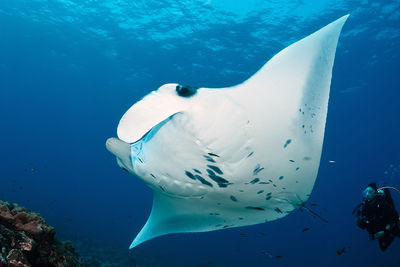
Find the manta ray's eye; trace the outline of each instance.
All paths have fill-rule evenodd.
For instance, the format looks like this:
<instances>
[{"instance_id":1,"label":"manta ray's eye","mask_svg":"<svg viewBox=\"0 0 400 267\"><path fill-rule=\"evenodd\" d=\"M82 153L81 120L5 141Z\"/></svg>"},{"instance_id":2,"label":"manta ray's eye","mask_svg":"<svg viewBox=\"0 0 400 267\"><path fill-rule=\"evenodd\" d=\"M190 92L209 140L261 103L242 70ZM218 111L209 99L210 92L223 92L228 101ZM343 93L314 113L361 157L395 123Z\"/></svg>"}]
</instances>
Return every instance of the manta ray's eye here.
<instances>
[{"instance_id":1,"label":"manta ray's eye","mask_svg":"<svg viewBox=\"0 0 400 267\"><path fill-rule=\"evenodd\" d=\"M189 97L194 95L195 94L196 94L198 87L189 86L185 86L181 85L178 84L176 87L176 91L179 96L185 97Z\"/></svg>"}]
</instances>

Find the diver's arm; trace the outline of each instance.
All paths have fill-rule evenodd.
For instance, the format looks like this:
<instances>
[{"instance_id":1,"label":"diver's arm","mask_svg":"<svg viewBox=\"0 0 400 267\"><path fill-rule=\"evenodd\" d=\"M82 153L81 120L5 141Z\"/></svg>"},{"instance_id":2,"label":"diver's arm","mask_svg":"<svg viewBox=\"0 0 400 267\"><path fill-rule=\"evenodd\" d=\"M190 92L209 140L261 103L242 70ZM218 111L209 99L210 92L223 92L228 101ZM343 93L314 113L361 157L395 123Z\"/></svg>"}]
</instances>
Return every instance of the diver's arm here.
<instances>
[{"instance_id":1,"label":"diver's arm","mask_svg":"<svg viewBox=\"0 0 400 267\"><path fill-rule=\"evenodd\" d=\"M356 222L358 227L362 229L365 229L366 227L365 219L364 221L361 217L357 217L357 221Z\"/></svg>"},{"instance_id":2,"label":"diver's arm","mask_svg":"<svg viewBox=\"0 0 400 267\"><path fill-rule=\"evenodd\" d=\"M356 223L359 228L364 229L366 228L366 223L364 219L361 211L359 209L357 212L357 216Z\"/></svg>"}]
</instances>

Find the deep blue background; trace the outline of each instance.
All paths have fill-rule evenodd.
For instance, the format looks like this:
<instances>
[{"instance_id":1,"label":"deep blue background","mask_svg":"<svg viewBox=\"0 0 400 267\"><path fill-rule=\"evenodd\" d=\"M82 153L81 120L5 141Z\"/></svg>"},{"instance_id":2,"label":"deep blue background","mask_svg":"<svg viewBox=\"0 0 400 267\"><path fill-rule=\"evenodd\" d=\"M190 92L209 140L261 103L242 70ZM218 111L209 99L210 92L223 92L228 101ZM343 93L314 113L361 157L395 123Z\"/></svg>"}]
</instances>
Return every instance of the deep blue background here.
<instances>
[{"instance_id":1,"label":"deep blue background","mask_svg":"<svg viewBox=\"0 0 400 267\"><path fill-rule=\"evenodd\" d=\"M97 255L123 267L134 263L167 266L267 266L354 266L400 266L400 240L395 240L387 252L381 253L376 242L369 241L367 233L357 228L351 210L361 201L361 192L368 183L375 181L380 185L400 186L400 7L400 1L270 1L252 0L156 1L0 0L0 123L1 152L0 175L0 199L15 202L39 213L56 228L59 238L72 240L81 255ZM330 221L327 225L307 213L296 211L280 220L260 225L199 234L180 234L164 236L145 243L132 251L128 251L128 246L147 218L152 204L152 191L136 178L121 171L112 155L105 150L105 139L116 135L116 128L121 115L145 94L168 82L176 82L198 86L220 87L236 84L246 79L282 48L348 13L352 14L344 27L336 54L324 146L319 174L310 202L318 205L313 208ZM393 194L395 202L400 208L400 195ZM344 246L347 251L340 256L335 253ZM300 231L306 227L311 229L306 232Z\"/></svg>"}]
</instances>

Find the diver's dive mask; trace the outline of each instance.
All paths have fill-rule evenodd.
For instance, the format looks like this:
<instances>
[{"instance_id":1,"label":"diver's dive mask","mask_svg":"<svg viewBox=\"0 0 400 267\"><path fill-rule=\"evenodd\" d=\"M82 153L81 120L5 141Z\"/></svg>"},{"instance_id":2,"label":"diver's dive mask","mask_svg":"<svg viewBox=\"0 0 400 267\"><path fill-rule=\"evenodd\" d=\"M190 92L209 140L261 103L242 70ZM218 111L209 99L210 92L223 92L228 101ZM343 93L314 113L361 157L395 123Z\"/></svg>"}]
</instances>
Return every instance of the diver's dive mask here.
<instances>
[{"instance_id":1,"label":"diver's dive mask","mask_svg":"<svg viewBox=\"0 0 400 267\"><path fill-rule=\"evenodd\" d=\"M376 190L369 186L363 191L363 196L364 200L369 201L373 200L375 198L376 194Z\"/></svg>"}]
</instances>

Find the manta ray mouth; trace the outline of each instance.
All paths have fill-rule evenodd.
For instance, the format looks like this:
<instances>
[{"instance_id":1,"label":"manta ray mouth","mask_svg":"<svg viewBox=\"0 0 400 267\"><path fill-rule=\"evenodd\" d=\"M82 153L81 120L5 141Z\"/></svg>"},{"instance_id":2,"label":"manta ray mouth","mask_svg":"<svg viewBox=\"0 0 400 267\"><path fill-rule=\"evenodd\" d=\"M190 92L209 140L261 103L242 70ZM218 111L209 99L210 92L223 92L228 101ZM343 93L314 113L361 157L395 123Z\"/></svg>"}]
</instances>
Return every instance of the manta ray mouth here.
<instances>
[{"instance_id":1,"label":"manta ray mouth","mask_svg":"<svg viewBox=\"0 0 400 267\"><path fill-rule=\"evenodd\" d=\"M144 144L150 141L164 125L172 119L175 115L180 113L181 112L176 112L155 125L149 130L138 140L134 142L129 143L130 147L130 160L132 167L133 171L135 168L135 163L140 162L140 163L144 163L145 159L145 154L144 156L143 150Z\"/></svg>"}]
</instances>

